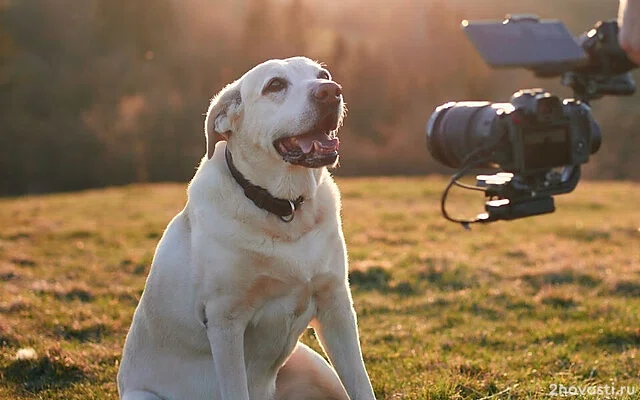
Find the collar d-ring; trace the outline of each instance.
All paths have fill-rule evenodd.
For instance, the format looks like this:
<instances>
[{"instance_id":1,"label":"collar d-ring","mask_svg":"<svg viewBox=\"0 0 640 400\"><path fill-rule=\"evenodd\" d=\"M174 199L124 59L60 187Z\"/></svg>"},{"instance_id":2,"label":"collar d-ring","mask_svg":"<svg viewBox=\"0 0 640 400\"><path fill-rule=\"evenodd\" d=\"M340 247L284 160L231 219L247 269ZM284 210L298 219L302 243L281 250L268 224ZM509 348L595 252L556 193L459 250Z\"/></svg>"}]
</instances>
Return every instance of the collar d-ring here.
<instances>
[{"instance_id":1,"label":"collar d-ring","mask_svg":"<svg viewBox=\"0 0 640 400\"><path fill-rule=\"evenodd\" d=\"M295 214L295 210L296 210L294 202L290 200L288 200L289 204L291 208L291 214L284 216L279 216L279 217L283 222L287 223L291 222L294 218Z\"/></svg>"}]
</instances>

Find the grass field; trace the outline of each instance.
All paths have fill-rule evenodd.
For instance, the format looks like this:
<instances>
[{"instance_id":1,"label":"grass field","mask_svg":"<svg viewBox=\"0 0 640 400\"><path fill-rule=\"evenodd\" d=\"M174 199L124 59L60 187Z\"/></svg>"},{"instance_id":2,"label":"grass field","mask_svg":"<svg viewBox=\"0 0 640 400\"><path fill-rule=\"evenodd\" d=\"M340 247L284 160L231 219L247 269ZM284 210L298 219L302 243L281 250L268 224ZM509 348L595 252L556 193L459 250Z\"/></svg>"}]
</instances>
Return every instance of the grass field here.
<instances>
[{"instance_id":1,"label":"grass field","mask_svg":"<svg viewBox=\"0 0 640 400\"><path fill-rule=\"evenodd\" d=\"M630 387L640 394L640 184L582 182L574 193L558 197L556 214L477 227L468 232L439 216L439 196L445 182L439 178L413 179L338 179L343 195L344 228L349 249L352 287L359 319L364 356L378 399L547 399L551 389L591 390ZM167 223L185 202L185 184L124 187L76 193L0 200L0 399L111 399L117 396L115 380L122 346L158 240ZM455 193L454 212L472 214L482 206L482 197ZM607 396L618 399L637 399L637 395ZM303 337L306 343L316 342L310 332ZM604 395L571 398L608 398Z\"/></svg>"}]
</instances>

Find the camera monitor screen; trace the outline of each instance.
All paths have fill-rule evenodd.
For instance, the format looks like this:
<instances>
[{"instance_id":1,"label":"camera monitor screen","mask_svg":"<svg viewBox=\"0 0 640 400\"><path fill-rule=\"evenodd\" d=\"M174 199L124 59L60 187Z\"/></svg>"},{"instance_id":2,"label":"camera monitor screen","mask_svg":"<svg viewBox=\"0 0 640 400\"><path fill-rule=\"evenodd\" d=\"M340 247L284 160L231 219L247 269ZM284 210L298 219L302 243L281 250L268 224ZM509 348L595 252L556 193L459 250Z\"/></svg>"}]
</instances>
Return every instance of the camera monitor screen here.
<instances>
[{"instance_id":1,"label":"camera monitor screen","mask_svg":"<svg viewBox=\"0 0 640 400\"><path fill-rule=\"evenodd\" d=\"M539 20L534 17L518 19L511 19L503 21L463 21L462 26L465 33L487 64L493 67L523 67L539 71L555 71L559 73L573 68L586 60L587 56L560 20Z\"/></svg>"}]
</instances>

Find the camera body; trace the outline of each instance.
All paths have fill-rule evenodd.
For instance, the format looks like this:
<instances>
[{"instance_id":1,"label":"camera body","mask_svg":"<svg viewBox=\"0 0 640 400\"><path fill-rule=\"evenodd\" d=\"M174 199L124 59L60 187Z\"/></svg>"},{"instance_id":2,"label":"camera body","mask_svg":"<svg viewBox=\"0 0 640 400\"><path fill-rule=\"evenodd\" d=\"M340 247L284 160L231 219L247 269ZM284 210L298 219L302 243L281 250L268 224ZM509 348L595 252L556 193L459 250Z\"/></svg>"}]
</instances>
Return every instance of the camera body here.
<instances>
[{"instance_id":1,"label":"camera body","mask_svg":"<svg viewBox=\"0 0 640 400\"><path fill-rule=\"evenodd\" d=\"M618 44L617 37L618 30L616 21L601 22L575 41L560 21L540 21L536 16L511 17L503 22L463 22L463 28L484 59L493 67L526 67L542 77L561 76L562 82L573 89L575 98L563 99L541 89L526 89L515 92L509 103L473 102L450 102L436 108L427 125L427 148L436 160L447 166L460 169L443 194L442 213L449 220L465 223L515 219L555 211L553 195L571 192L580 180L580 165L588 162L590 155L598 151L601 143L600 130L591 112L589 101L604 95L626 95L634 93L635 85L628 71L635 67ZM449 217L445 209L446 196L453 183L468 188L456 181L469 170L478 167L497 167L501 172L494 175L481 175L477 177L477 189L485 191L485 212L473 220L465 221Z\"/></svg>"},{"instance_id":2,"label":"camera body","mask_svg":"<svg viewBox=\"0 0 640 400\"><path fill-rule=\"evenodd\" d=\"M509 114L508 123L513 155L513 162L502 163L503 167L516 173L523 174L566 165L576 165L586 163L591 155L599 149L601 138L600 131L591 114L589 106L578 100L570 99L562 101L556 96L542 90L520 90L514 94L511 100L514 110Z\"/></svg>"},{"instance_id":3,"label":"camera body","mask_svg":"<svg viewBox=\"0 0 640 400\"><path fill-rule=\"evenodd\" d=\"M561 101L558 97L540 89L525 89L515 93L509 103L469 102L450 102L438 107L429 120L428 127L427 145L430 152L445 165L455 168L460 167L464 157L477 147L493 146L493 156L489 164L480 166L498 166L506 171L522 175L528 175L552 168L587 163L590 154L596 153L600 145L601 137L599 128L592 116L589 106L582 101L571 99ZM472 135L466 128L473 125ZM465 126L454 126L461 121ZM448 138L438 137L445 134Z\"/></svg>"}]
</instances>

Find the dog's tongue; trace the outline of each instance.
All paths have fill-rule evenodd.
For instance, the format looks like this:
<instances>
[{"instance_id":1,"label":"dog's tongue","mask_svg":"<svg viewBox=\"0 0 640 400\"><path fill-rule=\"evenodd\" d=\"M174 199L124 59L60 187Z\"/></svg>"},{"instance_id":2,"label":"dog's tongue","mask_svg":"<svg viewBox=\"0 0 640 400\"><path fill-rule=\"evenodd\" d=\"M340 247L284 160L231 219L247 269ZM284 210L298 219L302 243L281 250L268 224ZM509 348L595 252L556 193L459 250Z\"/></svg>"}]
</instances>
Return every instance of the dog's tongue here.
<instances>
[{"instance_id":1,"label":"dog's tongue","mask_svg":"<svg viewBox=\"0 0 640 400\"><path fill-rule=\"evenodd\" d=\"M314 147L314 143L318 143L316 145L326 150L330 150L332 151L337 150L339 143L339 139L336 137L331 139L328 134L324 133L317 133L315 134L301 136L296 138L297 143L300 148L305 154L311 152Z\"/></svg>"}]
</instances>

